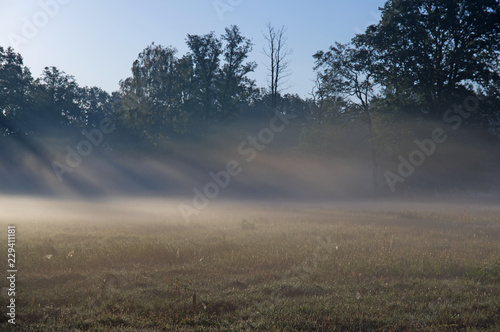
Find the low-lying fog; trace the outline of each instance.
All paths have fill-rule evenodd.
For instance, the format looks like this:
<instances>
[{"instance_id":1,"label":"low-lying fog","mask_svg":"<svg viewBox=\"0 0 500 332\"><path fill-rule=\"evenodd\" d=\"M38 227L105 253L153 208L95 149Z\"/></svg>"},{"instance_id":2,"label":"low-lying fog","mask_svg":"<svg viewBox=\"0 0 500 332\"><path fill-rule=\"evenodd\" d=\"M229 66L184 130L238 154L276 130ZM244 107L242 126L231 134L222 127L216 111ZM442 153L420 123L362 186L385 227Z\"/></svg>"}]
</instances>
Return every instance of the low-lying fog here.
<instances>
[{"instance_id":1,"label":"low-lying fog","mask_svg":"<svg viewBox=\"0 0 500 332\"><path fill-rule=\"evenodd\" d=\"M188 225L192 222L201 223L221 220L239 222L244 218L256 219L264 217L272 220L273 216L282 217L284 213L296 219L297 215L303 216L304 221L318 213L325 213L334 215L336 211L389 212L414 211L440 211L457 212L458 216L469 211L487 211L497 214L500 210L500 204L479 202L414 202L379 200L367 200L307 203L291 202L227 200L213 201L204 209L186 219L180 209L183 205L190 204L189 199L163 197L121 198L117 197L98 200L72 199L59 199L30 196L3 196L0 199L1 212L0 221L7 223L42 222L75 222L79 223L92 222L146 222Z\"/></svg>"},{"instance_id":2,"label":"low-lying fog","mask_svg":"<svg viewBox=\"0 0 500 332\"><path fill-rule=\"evenodd\" d=\"M65 141L52 139L6 141L5 148L0 154L0 189L4 196L0 201L1 217L10 218L23 215L27 217L48 216L52 218L79 218L90 213L103 213L113 218L120 214L140 216L150 214L167 215L171 213L185 219L199 216L203 211L223 202L253 201L269 204L323 203L344 206L351 203L365 206L377 203L386 208L399 208L387 202L437 202L456 203L479 202L496 204L500 197L499 153L497 145L488 143L473 132L466 129L444 141L439 141L451 131L445 131L438 138L431 133L443 123L429 123L420 129L418 137L409 137L407 142L388 143L385 150L378 148L376 159L377 189L373 182L373 163L370 142L363 127L354 132L349 129L332 126L321 135L334 135L321 143L302 141L298 131L294 129L268 137L261 123L247 128L236 126L199 142L184 141L169 149L146 151L130 148L125 140L121 146L119 136L110 140L115 146L97 146L83 155L76 153L81 136ZM307 146L321 146L320 150L314 151Z\"/></svg>"}]
</instances>

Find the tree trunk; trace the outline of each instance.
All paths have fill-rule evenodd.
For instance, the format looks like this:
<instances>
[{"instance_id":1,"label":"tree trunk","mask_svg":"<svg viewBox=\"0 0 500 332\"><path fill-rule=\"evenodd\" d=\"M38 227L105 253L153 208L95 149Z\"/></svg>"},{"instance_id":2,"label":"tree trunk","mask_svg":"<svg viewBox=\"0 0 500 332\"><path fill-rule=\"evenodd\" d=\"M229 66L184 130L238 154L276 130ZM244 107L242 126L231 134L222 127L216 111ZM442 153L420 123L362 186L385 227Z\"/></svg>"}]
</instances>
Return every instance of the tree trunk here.
<instances>
[{"instance_id":1,"label":"tree trunk","mask_svg":"<svg viewBox=\"0 0 500 332\"><path fill-rule=\"evenodd\" d=\"M371 115L371 113L367 110L369 128L370 144L371 155L372 169L372 182L374 195L378 193L378 166L376 150L375 144L375 140L373 127L373 123Z\"/></svg>"}]
</instances>

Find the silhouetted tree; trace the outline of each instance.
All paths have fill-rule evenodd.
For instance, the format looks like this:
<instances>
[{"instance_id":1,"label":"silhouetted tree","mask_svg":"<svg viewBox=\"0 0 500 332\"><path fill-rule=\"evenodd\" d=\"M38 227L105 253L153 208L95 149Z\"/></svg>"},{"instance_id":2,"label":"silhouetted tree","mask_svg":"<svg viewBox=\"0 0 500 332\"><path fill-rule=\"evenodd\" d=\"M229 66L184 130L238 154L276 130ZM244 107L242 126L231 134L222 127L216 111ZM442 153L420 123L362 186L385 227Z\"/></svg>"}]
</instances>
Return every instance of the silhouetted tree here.
<instances>
[{"instance_id":1,"label":"silhouetted tree","mask_svg":"<svg viewBox=\"0 0 500 332\"><path fill-rule=\"evenodd\" d=\"M369 50L362 48L354 48L347 45L337 43L326 52L320 51L315 54L316 64L315 69L318 73L319 85L317 93L321 95L321 98L334 99L339 96L357 106L346 109L354 110L361 109L365 114L368 126L371 150L372 178L373 188L375 192L378 190L378 175L377 146L374 132L373 109L369 106L374 96L374 89L375 85L374 74L373 56Z\"/></svg>"},{"instance_id":2,"label":"silhouetted tree","mask_svg":"<svg viewBox=\"0 0 500 332\"><path fill-rule=\"evenodd\" d=\"M444 105L449 103L450 98L473 93L473 89L480 87L485 88L500 77L494 66L498 63L500 48L500 6L497 0L389 0L382 9L382 17L379 24L369 26L364 34L357 35L354 39L355 45L367 47L372 50L376 56L378 65L374 73L378 81L398 100L409 99L426 113L439 113Z\"/></svg>"},{"instance_id":3,"label":"silhouetted tree","mask_svg":"<svg viewBox=\"0 0 500 332\"><path fill-rule=\"evenodd\" d=\"M266 33L265 31L264 37L267 42L267 44L263 51L270 61L267 68L269 72L270 78L269 87L272 99L271 102L271 106L274 111L277 107L278 95L283 89L283 84L286 83L286 78L290 75L288 58L292 54L292 50L288 48L287 44L286 29L284 26L277 30L268 22Z\"/></svg>"},{"instance_id":4,"label":"silhouetted tree","mask_svg":"<svg viewBox=\"0 0 500 332\"><path fill-rule=\"evenodd\" d=\"M163 138L184 133L188 116L183 106L186 96L186 86L190 76L191 67L185 65L186 60L175 58L176 50L171 47L164 48L160 45L152 44L145 49L134 63L132 69L133 76L120 82L123 106L122 115L127 123L145 135L147 139L156 144Z\"/></svg>"},{"instance_id":5,"label":"silhouetted tree","mask_svg":"<svg viewBox=\"0 0 500 332\"><path fill-rule=\"evenodd\" d=\"M23 130L26 125L23 120L28 120L26 112L31 101L30 93L32 81L32 77L28 68L24 66L23 59L21 55L17 53L11 48L4 49L0 46L0 135L11 135Z\"/></svg>"},{"instance_id":6,"label":"silhouetted tree","mask_svg":"<svg viewBox=\"0 0 500 332\"><path fill-rule=\"evenodd\" d=\"M105 91L98 87L85 87L80 89L80 103L79 107L82 114L85 119L85 124L89 126L95 127L99 125L100 121L105 118L109 118L114 117L113 102L113 96Z\"/></svg>"},{"instance_id":7,"label":"silhouetted tree","mask_svg":"<svg viewBox=\"0 0 500 332\"><path fill-rule=\"evenodd\" d=\"M32 114L30 116L37 120L35 126L40 134L48 134L52 135L55 131L64 131L71 128L82 127L86 124L85 114L81 111L80 107L81 91L73 76L69 75L55 67L45 67L41 77L35 80L34 85L34 105Z\"/></svg>"},{"instance_id":8,"label":"silhouetted tree","mask_svg":"<svg viewBox=\"0 0 500 332\"><path fill-rule=\"evenodd\" d=\"M254 71L256 67L256 62L243 63L252 49L252 44L250 40L242 36L238 27L234 25L225 29L225 33L221 38L226 43L223 54L224 63L220 71L218 90L221 119L226 120L234 118L238 110L239 104L247 100L255 83L246 76L249 73Z\"/></svg>"},{"instance_id":9,"label":"silhouetted tree","mask_svg":"<svg viewBox=\"0 0 500 332\"><path fill-rule=\"evenodd\" d=\"M196 99L205 120L213 119L216 115L217 109L217 93L216 89L217 75L219 70L220 58L222 51L222 42L216 38L215 34L212 32L202 36L188 34L187 42L194 64L194 78L195 90L193 96Z\"/></svg>"}]
</instances>

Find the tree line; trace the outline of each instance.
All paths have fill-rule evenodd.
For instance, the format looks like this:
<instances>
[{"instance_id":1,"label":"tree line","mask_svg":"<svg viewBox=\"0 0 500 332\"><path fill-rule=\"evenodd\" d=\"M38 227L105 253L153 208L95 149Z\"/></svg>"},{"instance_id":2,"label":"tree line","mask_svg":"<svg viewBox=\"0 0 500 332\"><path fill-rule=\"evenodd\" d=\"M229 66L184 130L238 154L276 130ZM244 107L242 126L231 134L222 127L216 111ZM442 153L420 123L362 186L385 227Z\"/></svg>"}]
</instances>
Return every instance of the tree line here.
<instances>
[{"instance_id":1,"label":"tree line","mask_svg":"<svg viewBox=\"0 0 500 332\"><path fill-rule=\"evenodd\" d=\"M416 148L413 140L429 136L436 124L448 123L472 131L472 136L493 149L497 146L500 132L500 6L498 0L440 0L388 0L383 7L380 21L353 37L350 43L335 43L328 49L314 53L316 79L310 96L306 98L284 93L283 84L290 71L289 62L292 54L286 43L286 28L266 27L264 52L268 57L269 86L260 88L248 76L258 65L247 60L254 45L236 26L227 27L224 34L187 35L188 53L180 56L175 48L152 44L145 48L132 65L132 75L121 81L119 91L109 93L97 87L80 87L74 78L55 67L46 67L40 78L33 79L21 56L11 48L0 48L0 134L5 140L77 135L84 128L95 126L104 118L115 119L119 140L127 140L142 148L163 149L188 139L198 139L217 134L223 128L249 122L258 123L267 120L275 112L293 112L298 116L293 135L295 148L304 152L341 157L359 150L372 169L373 188L377 190L383 182L383 169L397 165L401 156ZM461 132L450 132L450 142L463 143L471 137ZM482 156L473 167L487 167L492 161L491 157ZM464 101L478 103L473 114L464 110ZM436 157L434 166L444 161Z\"/></svg>"}]
</instances>

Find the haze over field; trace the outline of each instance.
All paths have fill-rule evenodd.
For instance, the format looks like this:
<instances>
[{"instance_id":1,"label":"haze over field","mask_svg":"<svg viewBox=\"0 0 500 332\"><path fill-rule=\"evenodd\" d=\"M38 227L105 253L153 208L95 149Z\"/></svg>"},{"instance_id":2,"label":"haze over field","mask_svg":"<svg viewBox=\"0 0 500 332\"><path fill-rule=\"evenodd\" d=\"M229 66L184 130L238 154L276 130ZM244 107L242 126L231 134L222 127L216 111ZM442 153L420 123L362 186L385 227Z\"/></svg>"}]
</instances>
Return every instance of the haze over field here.
<instances>
[{"instance_id":1,"label":"haze over field","mask_svg":"<svg viewBox=\"0 0 500 332\"><path fill-rule=\"evenodd\" d=\"M22 54L31 54L57 25L66 24L77 8L99 8L94 2L85 5L45 0L36 6L9 4L7 8L18 14L35 11L34 15L22 18L23 26L5 19L8 43L1 50L2 97L1 101L2 149L0 180L3 192L51 195L154 195L189 196L201 190L230 164L235 171L219 193L228 197L335 198L401 196L457 196L478 195L495 197L498 193L499 147L498 79L497 2L491 0L474 7L470 2L429 5L389 0L377 14L371 13L368 29L355 28L356 32L317 25L322 21L311 15L312 6L292 5L289 10L316 24L300 27L312 37L299 34L295 22L281 26L267 19L259 25L241 17L245 10L274 13L278 5L212 2L212 13L191 26L176 25L172 44L153 42L139 53L128 74L119 79L119 91L106 91L96 86L80 86L77 78L57 67L45 67L38 78L34 77ZM306 49L309 53L312 80L300 77L301 84L308 83L310 93L292 94L294 81L306 63L301 56ZM217 27L224 22L225 29L200 34L197 30L218 16ZM334 9L356 18L356 11L344 4ZM142 40L133 35L122 44L128 48ZM416 20L421 25L417 32L404 29ZM185 13L184 5L176 4L168 10ZM148 12L158 8L159 4L144 7ZM132 9L125 5L120 11L130 14ZM53 33L53 39L64 40L60 33ZM242 26L228 22L240 18ZM195 17L205 7L192 10ZM102 39L96 39L94 48L102 44ZM72 66L81 62L75 55ZM103 60L90 67L100 68ZM327 31L336 32L337 38L330 36ZM455 22L450 25L442 17ZM110 9L104 6L101 15Z\"/></svg>"},{"instance_id":2,"label":"haze over field","mask_svg":"<svg viewBox=\"0 0 500 332\"><path fill-rule=\"evenodd\" d=\"M375 330L379 329L406 330L480 327L493 332L498 326L499 239L499 205L388 203L295 204L224 202L218 201L188 224L177 214L176 202L147 198L88 202L41 200L37 198L3 198L2 202L11 207L0 218L0 227L15 224L17 235L17 264L24 270L17 275L16 316L18 329L48 331L60 329L79 330L139 329L153 331L183 329L230 330L306 330L311 326L328 330ZM8 284L3 281L0 301L7 300ZM7 267L3 260L0 267Z\"/></svg>"}]
</instances>

